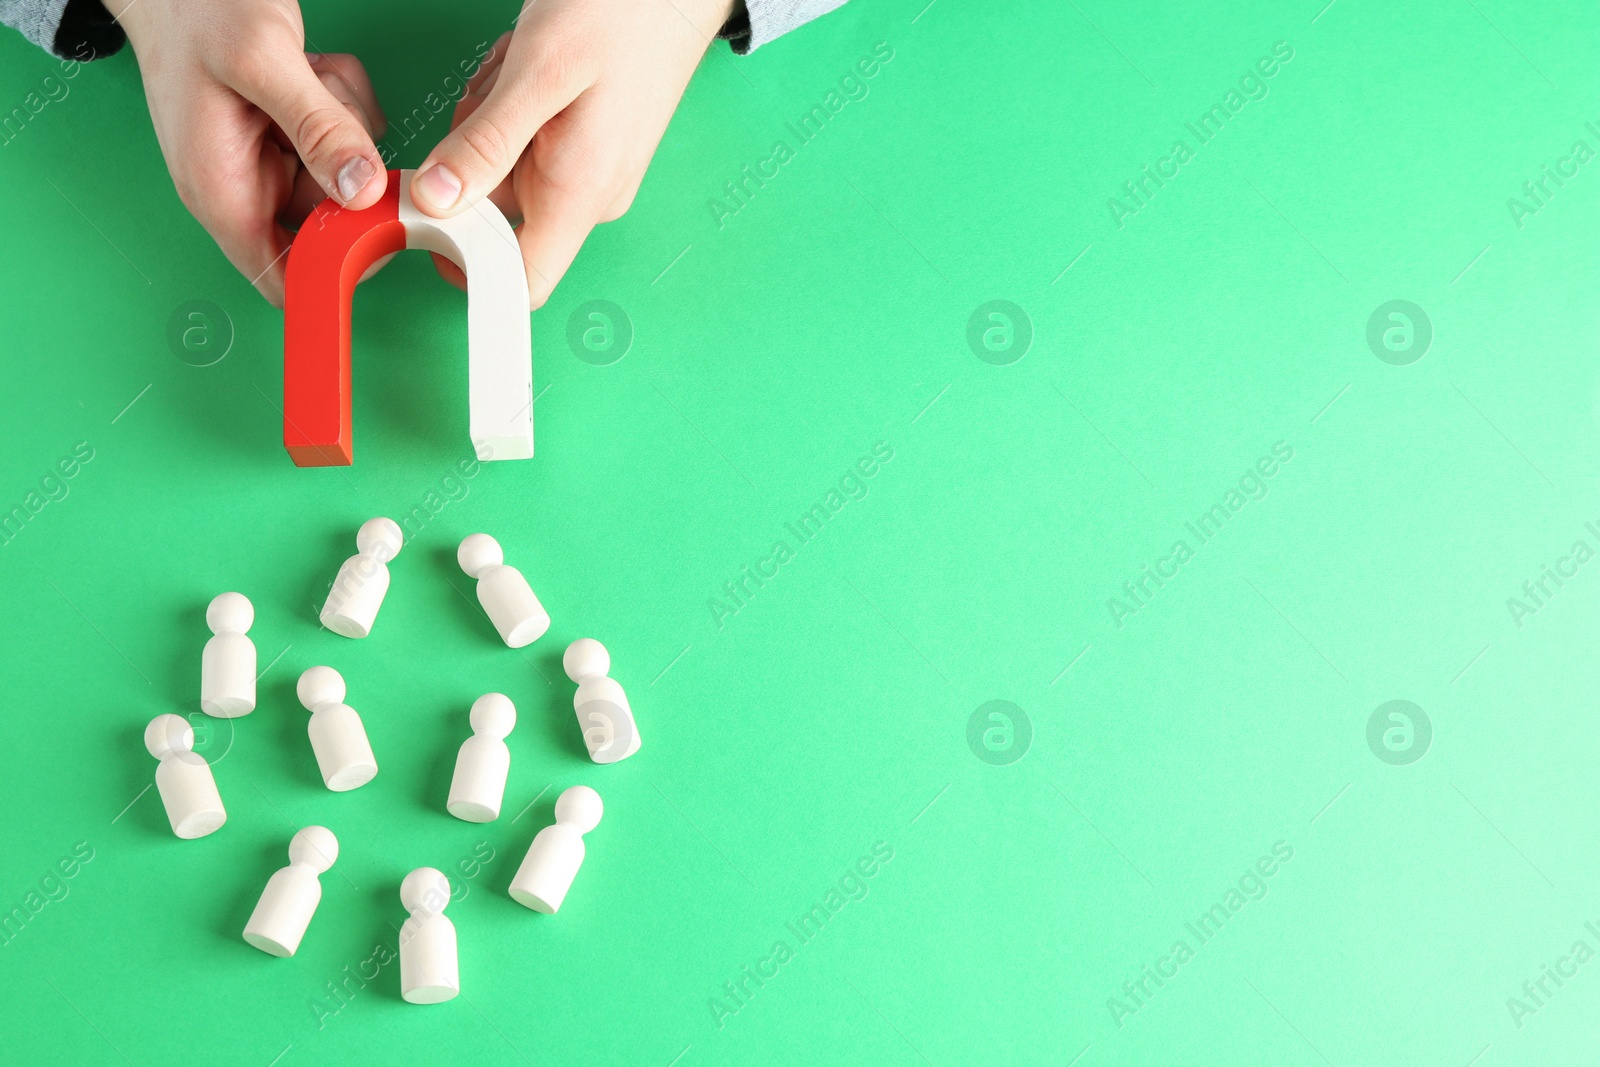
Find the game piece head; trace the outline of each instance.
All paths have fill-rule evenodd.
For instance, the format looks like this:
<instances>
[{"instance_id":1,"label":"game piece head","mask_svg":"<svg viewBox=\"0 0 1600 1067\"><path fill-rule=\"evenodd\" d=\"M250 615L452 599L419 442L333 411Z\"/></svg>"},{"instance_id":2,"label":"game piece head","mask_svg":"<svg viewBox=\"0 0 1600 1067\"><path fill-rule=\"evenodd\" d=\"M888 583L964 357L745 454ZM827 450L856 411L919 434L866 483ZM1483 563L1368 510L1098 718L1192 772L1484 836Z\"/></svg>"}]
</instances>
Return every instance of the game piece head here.
<instances>
[{"instance_id":1,"label":"game piece head","mask_svg":"<svg viewBox=\"0 0 1600 1067\"><path fill-rule=\"evenodd\" d=\"M393 520L383 517L377 517L367 521L358 529L356 541L359 552L386 563L397 556L402 546L403 540L401 529Z\"/></svg>"},{"instance_id":2,"label":"game piece head","mask_svg":"<svg viewBox=\"0 0 1600 1067\"><path fill-rule=\"evenodd\" d=\"M174 752L186 752L192 750L194 743L194 731L189 721L180 715L168 713L157 716L148 724L144 736L144 743L151 756L159 760Z\"/></svg>"},{"instance_id":3,"label":"game piece head","mask_svg":"<svg viewBox=\"0 0 1600 1067\"><path fill-rule=\"evenodd\" d=\"M609 653L601 643L591 638L579 638L570 645L563 655L563 665L565 672L572 681L578 682L587 677L607 675L610 665Z\"/></svg>"},{"instance_id":4,"label":"game piece head","mask_svg":"<svg viewBox=\"0 0 1600 1067\"><path fill-rule=\"evenodd\" d=\"M339 846L335 835L325 827L314 825L302 829L293 836L289 844L288 853L291 864L310 866L319 874L328 870L337 859Z\"/></svg>"},{"instance_id":5,"label":"game piece head","mask_svg":"<svg viewBox=\"0 0 1600 1067\"><path fill-rule=\"evenodd\" d=\"M603 814L603 804L599 795L590 787L580 785L568 788L558 798L555 805L555 816L558 823L569 825L581 834L586 834L597 826Z\"/></svg>"},{"instance_id":6,"label":"game piece head","mask_svg":"<svg viewBox=\"0 0 1600 1067\"><path fill-rule=\"evenodd\" d=\"M504 694L493 692L480 696L473 704L469 714L470 724L475 734L494 739L504 739L514 728L516 721L516 712L513 702Z\"/></svg>"},{"instance_id":7,"label":"game piece head","mask_svg":"<svg viewBox=\"0 0 1600 1067\"><path fill-rule=\"evenodd\" d=\"M461 569L472 578L479 578L489 568L503 564L504 560L503 550L496 540L488 534L474 533L464 538L459 547L457 557Z\"/></svg>"},{"instance_id":8,"label":"game piece head","mask_svg":"<svg viewBox=\"0 0 1600 1067\"><path fill-rule=\"evenodd\" d=\"M326 666L313 666L303 673L297 683L297 697L308 710L313 710L324 704L343 704L347 690L342 676L333 668Z\"/></svg>"},{"instance_id":9,"label":"game piece head","mask_svg":"<svg viewBox=\"0 0 1600 1067\"><path fill-rule=\"evenodd\" d=\"M254 612L252 603L243 594L236 592L221 593L211 601L206 611L206 622L213 634L247 632L253 624Z\"/></svg>"},{"instance_id":10,"label":"game piece head","mask_svg":"<svg viewBox=\"0 0 1600 1067\"><path fill-rule=\"evenodd\" d=\"M403 880L400 887L400 899L409 914L420 910L430 914L441 912L451 896L451 889L447 877L436 868L424 867L413 870Z\"/></svg>"}]
</instances>

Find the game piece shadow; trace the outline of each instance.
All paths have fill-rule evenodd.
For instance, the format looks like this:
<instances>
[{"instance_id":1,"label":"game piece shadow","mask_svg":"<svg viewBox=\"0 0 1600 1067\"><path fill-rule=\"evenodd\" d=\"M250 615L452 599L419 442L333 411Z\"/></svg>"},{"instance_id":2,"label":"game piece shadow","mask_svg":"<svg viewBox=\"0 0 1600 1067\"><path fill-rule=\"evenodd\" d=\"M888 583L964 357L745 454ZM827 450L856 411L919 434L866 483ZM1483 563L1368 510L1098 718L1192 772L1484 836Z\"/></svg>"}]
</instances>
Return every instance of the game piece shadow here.
<instances>
[{"instance_id":1,"label":"game piece shadow","mask_svg":"<svg viewBox=\"0 0 1600 1067\"><path fill-rule=\"evenodd\" d=\"M271 705L281 712L272 716L275 724L275 740L280 752L292 768L292 775L297 782L321 791L326 789L309 738L308 730L311 713L301 704L297 692L299 673L286 672L274 678L269 687ZM258 709L252 715L258 715L262 704L267 703L258 690Z\"/></svg>"},{"instance_id":2,"label":"game piece shadow","mask_svg":"<svg viewBox=\"0 0 1600 1067\"><path fill-rule=\"evenodd\" d=\"M543 731L564 754L590 764L589 754L573 709L575 686L567 677L563 664L564 647L553 646L548 649L532 653L537 672L549 683L543 711L540 717Z\"/></svg>"},{"instance_id":3,"label":"game piece shadow","mask_svg":"<svg viewBox=\"0 0 1600 1067\"><path fill-rule=\"evenodd\" d=\"M150 756L144 742L144 732L149 723L128 727L122 744L126 750L140 753L144 757L142 761L126 761L128 785L125 795L131 798L112 822L128 822L139 831L155 836L172 836L171 825L155 783L155 773L160 762Z\"/></svg>"},{"instance_id":4,"label":"game piece shadow","mask_svg":"<svg viewBox=\"0 0 1600 1067\"><path fill-rule=\"evenodd\" d=\"M521 865L528 849L537 833L555 822L554 807L560 792L552 784L531 807L520 806L514 811L509 811L509 804L503 811L502 818L507 820L507 833L502 835L507 843L504 854L497 853L492 876L486 874L481 881L482 888L500 902L521 910L528 910L509 895L509 887Z\"/></svg>"},{"instance_id":5,"label":"game piece shadow","mask_svg":"<svg viewBox=\"0 0 1600 1067\"><path fill-rule=\"evenodd\" d=\"M259 843L255 848L259 862L248 865L240 864L236 869L259 873L259 877L240 878L238 891L230 897L226 906L218 908L217 934L242 952L254 955L267 955L244 940L243 932L266 885L273 874L287 864L286 842L271 841Z\"/></svg>"},{"instance_id":6,"label":"game piece shadow","mask_svg":"<svg viewBox=\"0 0 1600 1067\"><path fill-rule=\"evenodd\" d=\"M212 635L205 622L206 610L210 603L209 599L187 602L175 612L173 631L195 636L195 643L184 641L176 642L168 658L169 670L160 688L174 709L199 707L199 672L205 644Z\"/></svg>"},{"instance_id":7,"label":"game piece shadow","mask_svg":"<svg viewBox=\"0 0 1600 1067\"><path fill-rule=\"evenodd\" d=\"M400 983L400 962L399 958L401 930L406 916L399 898L399 880L389 884L381 884L370 891L368 913L373 916L371 934L366 951L369 957L378 945L386 946L393 958L381 965L379 973L366 984L381 997L404 1004Z\"/></svg>"},{"instance_id":8,"label":"game piece shadow","mask_svg":"<svg viewBox=\"0 0 1600 1067\"><path fill-rule=\"evenodd\" d=\"M463 710L452 706L431 711L428 721L433 729L429 739L430 762L417 787L415 793L419 806L430 813L452 819L447 810L448 798L460 745L472 734L466 714L471 702Z\"/></svg>"},{"instance_id":9,"label":"game piece shadow","mask_svg":"<svg viewBox=\"0 0 1600 1067\"><path fill-rule=\"evenodd\" d=\"M362 520L357 519L355 526L332 528L325 534L326 552L317 556L318 568L308 574L302 593L303 600L285 604L293 618L302 619L307 611L314 626L321 627L320 614L340 568L346 560L357 553L355 534Z\"/></svg>"},{"instance_id":10,"label":"game piece shadow","mask_svg":"<svg viewBox=\"0 0 1600 1067\"><path fill-rule=\"evenodd\" d=\"M476 598L476 582L461 571L455 547L441 546L433 551L431 559L442 578L455 593L447 599L453 626L457 625L484 640L502 646L498 633Z\"/></svg>"}]
</instances>

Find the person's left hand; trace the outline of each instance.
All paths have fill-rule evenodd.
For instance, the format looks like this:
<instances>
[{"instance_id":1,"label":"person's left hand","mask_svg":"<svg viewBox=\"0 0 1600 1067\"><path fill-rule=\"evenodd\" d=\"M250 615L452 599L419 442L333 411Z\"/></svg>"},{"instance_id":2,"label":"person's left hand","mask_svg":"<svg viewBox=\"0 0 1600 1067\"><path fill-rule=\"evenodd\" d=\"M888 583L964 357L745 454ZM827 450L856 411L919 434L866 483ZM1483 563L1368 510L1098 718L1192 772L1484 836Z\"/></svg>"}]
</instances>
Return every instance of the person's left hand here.
<instances>
[{"instance_id":1,"label":"person's left hand","mask_svg":"<svg viewBox=\"0 0 1600 1067\"><path fill-rule=\"evenodd\" d=\"M384 119L362 64L352 55L307 55L300 9L294 0L135 0L112 4L137 56L155 131L180 199L244 276L274 305L284 305L285 259L295 228L326 195L347 207L365 208L380 200L386 188L386 170L373 140L384 132Z\"/></svg>"}]
</instances>

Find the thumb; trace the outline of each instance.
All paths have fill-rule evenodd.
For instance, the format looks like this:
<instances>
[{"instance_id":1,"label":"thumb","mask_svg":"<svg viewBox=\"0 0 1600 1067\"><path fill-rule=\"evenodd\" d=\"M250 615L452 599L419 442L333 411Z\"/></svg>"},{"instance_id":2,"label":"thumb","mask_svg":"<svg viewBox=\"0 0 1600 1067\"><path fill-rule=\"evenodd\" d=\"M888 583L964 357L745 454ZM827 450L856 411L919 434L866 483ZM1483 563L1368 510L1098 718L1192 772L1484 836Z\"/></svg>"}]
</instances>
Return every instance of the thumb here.
<instances>
[{"instance_id":1,"label":"thumb","mask_svg":"<svg viewBox=\"0 0 1600 1067\"><path fill-rule=\"evenodd\" d=\"M525 65L512 69L510 57L480 104L436 146L418 170L411 187L412 200L430 216L450 217L482 200L500 186L541 127L576 98L583 87L576 79L563 80Z\"/></svg>"},{"instance_id":2,"label":"thumb","mask_svg":"<svg viewBox=\"0 0 1600 1067\"><path fill-rule=\"evenodd\" d=\"M311 176L338 204L356 208L369 207L383 195L387 171L368 131L344 104L328 90L311 67L304 54L296 51L280 69L268 69L268 63L245 64L236 74L233 87L272 118L290 140Z\"/></svg>"}]
</instances>

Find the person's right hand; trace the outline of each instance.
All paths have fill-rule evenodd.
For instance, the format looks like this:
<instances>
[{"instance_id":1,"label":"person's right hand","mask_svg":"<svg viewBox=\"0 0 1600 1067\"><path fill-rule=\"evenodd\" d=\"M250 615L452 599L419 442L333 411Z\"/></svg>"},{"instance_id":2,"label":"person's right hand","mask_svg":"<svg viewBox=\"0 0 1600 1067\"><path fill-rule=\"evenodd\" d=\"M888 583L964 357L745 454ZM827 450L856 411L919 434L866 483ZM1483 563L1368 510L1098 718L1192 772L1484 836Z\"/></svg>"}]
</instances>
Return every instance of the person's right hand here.
<instances>
[{"instance_id":1,"label":"person's right hand","mask_svg":"<svg viewBox=\"0 0 1600 1067\"><path fill-rule=\"evenodd\" d=\"M455 109L450 132L421 164L409 188L415 205L425 214L444 219L472 209L486 197L517 223L516 233L528 278L530 307L542 307L595 225L626 213L692 74L733 10L734 0L541 0L523 6L515 26L485 59ZM464 275L454 264L436 255L435 261L445 278L464 287Z\"/></svg>"},{"instance_id":2,"label":"person's right hand","mask_svg":"<svg viewBox=\"0 0 1600 1067\"><path fill-rule=\"evenodd\" d=\"M302 16L296 0L110 0L137 56L157 137L181 201L213 237L229 260L277 307L284 303L284 260L295 228L325 195L348 207L365 208L379 201L386 188L386 170L373 140L384 132L384 119L362 64L354 56L305 54Z\"/></svg>"}]
</instances>

